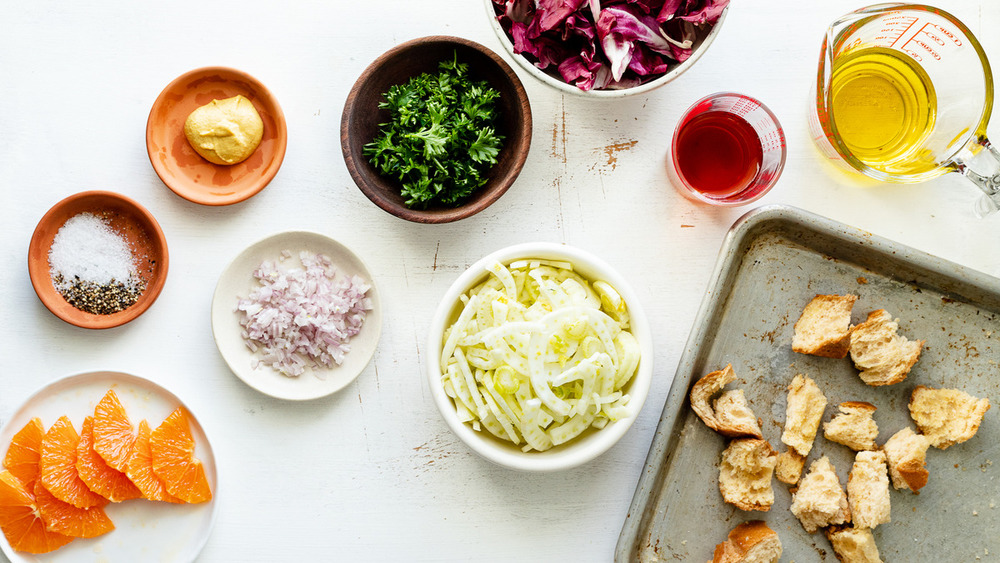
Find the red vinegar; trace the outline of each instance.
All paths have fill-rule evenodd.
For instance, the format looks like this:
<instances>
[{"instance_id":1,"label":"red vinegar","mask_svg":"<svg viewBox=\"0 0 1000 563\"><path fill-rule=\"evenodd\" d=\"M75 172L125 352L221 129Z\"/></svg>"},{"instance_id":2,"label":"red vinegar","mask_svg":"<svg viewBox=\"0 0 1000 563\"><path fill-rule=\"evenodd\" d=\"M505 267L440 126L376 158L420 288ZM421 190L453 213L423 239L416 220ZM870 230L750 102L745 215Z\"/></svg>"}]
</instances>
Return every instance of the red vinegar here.
<instances>
[{"instance_id":1,"label":"red vinegar","mask_svg":"<svg viewBox=\"0 0 1000 563\"><path fill-rule=\"evenodd\" d=\"M758 135L748 122L735 114L721 111L710 111L696 116L683 125L678 134L675 148L676 164L681 175L692 188L714 198L727 197L742 191L750 184L760 168L763 156L763 149Z\"/></svg>"}]
</instances>

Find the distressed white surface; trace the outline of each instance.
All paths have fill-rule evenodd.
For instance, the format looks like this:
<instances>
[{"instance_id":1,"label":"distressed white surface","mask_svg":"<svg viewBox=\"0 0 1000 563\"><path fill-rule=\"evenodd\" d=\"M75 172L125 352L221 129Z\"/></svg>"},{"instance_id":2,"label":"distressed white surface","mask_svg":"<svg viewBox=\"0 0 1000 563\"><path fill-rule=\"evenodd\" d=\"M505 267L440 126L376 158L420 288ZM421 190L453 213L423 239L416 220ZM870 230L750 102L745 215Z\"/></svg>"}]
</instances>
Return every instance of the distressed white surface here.
<instances>
[{"instance_id":1,"label":"distressed white surface","mask_svg":"<svg viewBox=\"0 0 1000 563\"><path fill-rule=\"evenodd\" d=\"M784 175L771 193L756 204L793 204L991 274L1000 275L1000 219L978 220L971 213L977 190L955 175L922 185L863 187L823 164L806 131L806 110L823 32L829 21L861 4L842 0L821 2L735 0L721 35L702 60L676 82L639 98L599 103L561 95L522 75L532 103L535 126L532 150L518 182L500 201L478 216L448 225L416 225L396 219L371 204L352 183L340 154L339 121L346 94L361 70L380 53L405 40L434 33L464 36L500 51L478 0L247 2L5 2L0 39L0 246L5 267L0 273L0 340L7 364L0 374L0 422L36 388L62 374L117 369L163 382L189 402L213 439L225 493L219 522L199 561L609 561L679 357L726 230L746 209L709 209L684 200L666 183L665 155L676 119L691 102L713 91L730 90L757 96L777 114L786 131L789 153ZM502 245L533 240L564 242L594 251L634 284L651 320L657 352L654 383L639 421L618 445L601 458L579 469L553 475L527 475L500 469L474 456L445 426L428 395L421 363L427 327L438 298L463 268ZM211 295L221 270L242 248L269 234L290 229L316 230L337 239L362 256L378 279L385 309L383 338L373 362L355 383L331 398L302 404L269 399L232 376L215 349L208 318ZM144 149L144 128L149 108L162 87L186 70L209 65L229 65L252 73L274 92L286 113L290 140L284 166L268 188L247 202L224 208L201 207L174 196L154 175ZM28 242L35 224L52 203L86 189L108 189L134 197L157 217L169 241L171 262L168 281L157 303L135 322L98 333L69 326L46 311L32 292L25 265ZM936 3L964 20L996 62L1000 59L1000 12L990 0L949 0Z\"/></svg>"}]
</instances>

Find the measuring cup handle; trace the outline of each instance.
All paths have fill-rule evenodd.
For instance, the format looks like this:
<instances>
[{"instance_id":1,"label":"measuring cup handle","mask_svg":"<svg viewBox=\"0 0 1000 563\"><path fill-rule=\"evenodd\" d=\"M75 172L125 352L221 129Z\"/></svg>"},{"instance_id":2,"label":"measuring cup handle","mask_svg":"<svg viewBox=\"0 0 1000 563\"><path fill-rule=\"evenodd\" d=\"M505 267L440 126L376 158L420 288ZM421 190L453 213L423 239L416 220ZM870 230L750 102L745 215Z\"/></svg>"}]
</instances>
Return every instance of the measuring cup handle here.
<instances>
[{"instance_id":1,"label":"measuring cup handle","mask_svg":"<svg viewBox=\"0 0 1000 563\"><path fill-rule=\"evenodd\" d=\"M975 211L979 217L984 217L1000 210L1000 152L993 146L985 135L977 135L969 144L959 157L955 159L955 165L957 170L977 185L985 193L976 204Z\"/></svg>"}]
</instances>

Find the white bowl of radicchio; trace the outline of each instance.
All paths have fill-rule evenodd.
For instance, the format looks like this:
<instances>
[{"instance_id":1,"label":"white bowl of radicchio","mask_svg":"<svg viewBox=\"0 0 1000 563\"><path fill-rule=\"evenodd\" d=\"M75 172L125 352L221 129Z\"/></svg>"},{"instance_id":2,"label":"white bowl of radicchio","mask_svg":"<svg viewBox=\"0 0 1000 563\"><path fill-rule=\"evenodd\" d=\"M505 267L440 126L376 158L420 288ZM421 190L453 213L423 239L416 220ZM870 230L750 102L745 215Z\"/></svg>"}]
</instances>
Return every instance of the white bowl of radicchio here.
<instances>
[{"instance_id":1,"label":"white bowl of radicchio","mask_svg":"<svg viewBox=\"0 0 1000 563\"><path fill-rule=\"evenodd\" d=\"M647 92L669 82L684 72L698 60L715 38L725 17L729 0L484 0L496 35L518 65L542 82L562 92L597 98L615 98Z\"/></svg>"}]
</instances>

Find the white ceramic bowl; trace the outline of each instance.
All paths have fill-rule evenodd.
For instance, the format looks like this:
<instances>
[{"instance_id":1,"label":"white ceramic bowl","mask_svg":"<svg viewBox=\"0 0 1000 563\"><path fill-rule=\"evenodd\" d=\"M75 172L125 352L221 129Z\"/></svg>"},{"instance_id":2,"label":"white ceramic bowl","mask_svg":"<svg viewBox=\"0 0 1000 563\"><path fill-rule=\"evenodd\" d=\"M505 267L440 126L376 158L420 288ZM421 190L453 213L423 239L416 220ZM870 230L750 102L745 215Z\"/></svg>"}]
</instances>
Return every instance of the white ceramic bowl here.
<instances>
[{"instance_id":1,"label":"white ceramic bowl","mask_svg":"<svg viewBox=\"0 0 1000 563\"><path fill-rule=\"evenodd\" d=\"M342 389L351 383L366 369L375 353L381 333L382 305L374 278L362 259L342 244L322 234L306 231L287 231L272 235L244 249L226 268L220 277L212 300L211 313L213 335L220 353L234 374L250 386L267 395L285 400L311 400L329 395ZM286 268L300 267L299 252L304 251L326 255L331 259L339 277L358 275L368 282L371 287L366 295L372 302L373 309L367 313L360 332L349 340L351 351L346 355L343 364L330 367L307 367L305 373L297 377L285 377L272 368L259 363L260 355L253 352L247 347L235 308L239 297L247 297L259 284L252 274L263 260L277 260L287 250L292 256L281 265Z\"/></svg>"},{"instance_id":2,"label":"white ceramic bowl","mask_svg":"<svg viewBox=\"0 0 1000 563\"><path fill-rule=\"evenodd\" d=\"M449 427L474 451L488 460L502 466L520 470L542 472L562 470L578 466L595 458L607 451L625 434L637 417L647 396L652 378L653 345L648 320L631 286L605 262L592 254L574 247L550 243L525 243L504 248L490 254L475 263L454 282L444 295L434 315L430 329L426 367L429 385L436 404ZM486 279L488 275L487 266L495 261L507 264L520 259L546 259L570 262L577 273L591 281L604 280L613 286L625 300L630 316L630 330L639 343L641 357L635 374L624 390L630 397L628 416L609 423L602 429L586 433L568 442L543 452L524 452L516 445L496 438L486 430L476 432L471 426L460 421L453 400L445 392L441 378L440 355L446 330L457 318L460 311L460 296Z\"/></svg>"},{"instance_id":3,"label":"white ceramic bowl","mask_svg":"<svg viewBox=\"0 0 1000 563\"><path fill-rule=\"evenodd\" d=\"M497 20L493 6L493 0L483 0L493 30L506 51L521 68L543 83L561 92L594 99L620 98L648 92L673 80L686 71L698 61L714 40L721 28L729 9L727 6L714 25L706 33L700 33L694 41L693 50L690 57L672 68L662 76L633 88L619 89L596 89L584 91L574 85L566 83L556 76L551 75L538 68L526 58L514 52L514 45Z\"/></svg>"}]
</instances>

